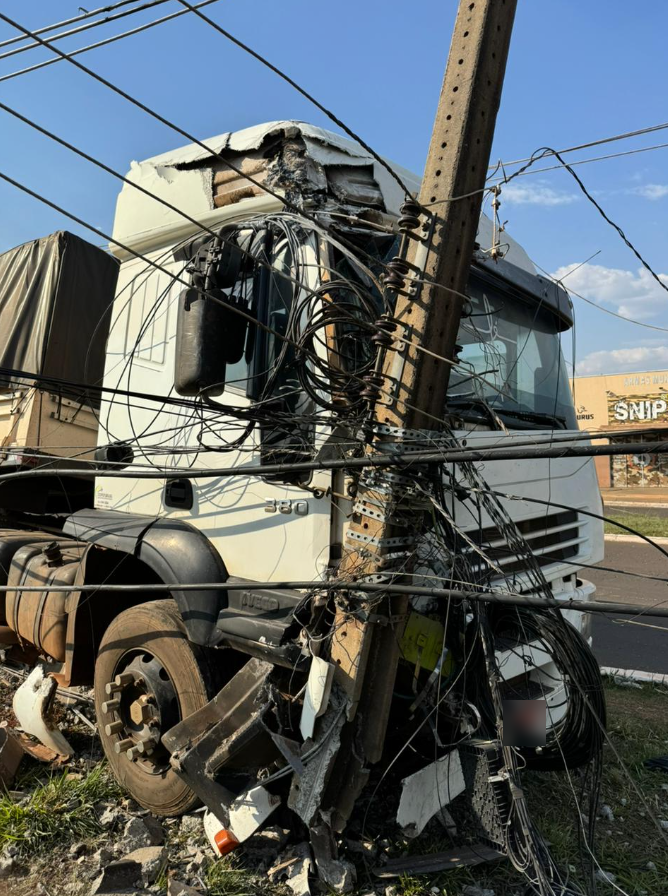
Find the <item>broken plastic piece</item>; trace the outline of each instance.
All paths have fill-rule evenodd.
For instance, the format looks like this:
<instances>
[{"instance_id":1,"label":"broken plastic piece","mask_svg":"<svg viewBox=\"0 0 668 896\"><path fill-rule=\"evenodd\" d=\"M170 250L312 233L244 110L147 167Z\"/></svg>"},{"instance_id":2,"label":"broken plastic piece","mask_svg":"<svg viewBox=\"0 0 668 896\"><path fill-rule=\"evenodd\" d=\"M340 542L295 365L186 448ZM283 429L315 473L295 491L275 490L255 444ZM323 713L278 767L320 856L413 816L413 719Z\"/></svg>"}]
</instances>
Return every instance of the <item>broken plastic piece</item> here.
<instances>
[{"instance_id":1,"label":"broken plastic piece","mask_svg":"<svg viewBox=\"0 0 668 896\"><path fill-rule=\"evenodd\" d=\"M242 794L233 801L229 808L229 829L239 842L243 842L257 831L281 802L280 797L271 794L261 786L257 786Z\"/></svg>"},{"instance_id":2,"label":"broken plastic piece","mask_svg":"<svg viewBox=\"0 0 668 896\"><path fill-rule=\"evenodd\" d=\"M280 797L271 794L261 786L256 786L237 797L229 806L229 820L225 825L210 811L206 812L204 818L205 832L213 849L217 854L224 855L256 833L280 803Z\"/></svg>"},{"instance_id":3,"label":"broken plastic piece","mask_svg":"<svg viewBox=\"0 0 668 896\"><path fill-rule=\"evenodd\" d=\"M418 837L430 820L457 796L465 790L466 785L458 751L454 751L403 780L403 787L397 817L397 822L407 838Z\"/></svg>"},{"instance_id":4,"label":"broken plastic piece","mask_svg":"<svg viewBox=\"0 0 668 896\"><path fill-rule=\"evenodd\" d=\"M48 674L43 665L37 665L22 685L16 690L13 700L13 710L22 729L35 737L43 744L60 754L70 756L75 752L63 734L55 724L50 716L51 709L57 685L56 680Z\"/></svg>"},{"instance_id":5,"label":"broken plastic piece","mask_svg":"<svg viewBox=\"0 0 668 896\"><path fill-rule=\"evenodd\" d=\"M305 741L313 736L316 719L326 711L330 695L334 671L334 665L317 656L313 656L309 673L300 723L300 731Z\"/></svg>"}]
</instances>

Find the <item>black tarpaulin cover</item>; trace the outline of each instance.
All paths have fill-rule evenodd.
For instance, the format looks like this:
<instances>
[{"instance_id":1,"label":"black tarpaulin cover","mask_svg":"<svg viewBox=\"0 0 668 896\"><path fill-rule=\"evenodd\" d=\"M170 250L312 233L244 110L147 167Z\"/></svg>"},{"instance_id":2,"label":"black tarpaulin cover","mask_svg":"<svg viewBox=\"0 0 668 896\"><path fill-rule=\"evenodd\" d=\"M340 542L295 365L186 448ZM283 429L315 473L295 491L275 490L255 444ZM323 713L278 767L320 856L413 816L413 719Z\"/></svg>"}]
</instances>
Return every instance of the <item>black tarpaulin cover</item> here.
<instances>
[{"instance_id":1,"label":"black tarpaulin cover","mask_svg":"<svg viewBox=\"0 0 668 896\"><path fill-rule=\"evenodd\" d=\"M65 380L69 385L62 391L80 393L76 385L102 385L105 349L119 263L107 253L69 232L59 231L44 238L23 244L0 255L0 386L6 387L19 382L2 373L8 369Z\"/></svg>"}]
</instances>

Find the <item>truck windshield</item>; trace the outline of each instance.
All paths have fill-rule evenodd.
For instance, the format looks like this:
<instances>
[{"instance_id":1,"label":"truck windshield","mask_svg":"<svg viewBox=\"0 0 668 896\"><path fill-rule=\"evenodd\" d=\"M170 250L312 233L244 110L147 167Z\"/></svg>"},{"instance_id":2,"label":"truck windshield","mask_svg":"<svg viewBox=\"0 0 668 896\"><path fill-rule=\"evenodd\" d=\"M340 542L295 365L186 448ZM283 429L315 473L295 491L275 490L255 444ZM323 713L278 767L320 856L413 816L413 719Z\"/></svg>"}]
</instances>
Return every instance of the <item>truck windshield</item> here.
<instances>
[{"instance_id":1,"label":"truck windshield","mask_svg":"<svg viewBox=\"0 0 668 896\"><path fill-rule=\"evenodd\" d=\"M538 300L530 303L504 293L501 288L491 287L472 277L469 284L470 303L460 325L458 340L458 367L451 372L447 405L448 410L465 419L487 422L496 415L509 428L546 428L577 429L568 377L561 350L559 321L549 307Z\"/></svg>"}]
</instances>

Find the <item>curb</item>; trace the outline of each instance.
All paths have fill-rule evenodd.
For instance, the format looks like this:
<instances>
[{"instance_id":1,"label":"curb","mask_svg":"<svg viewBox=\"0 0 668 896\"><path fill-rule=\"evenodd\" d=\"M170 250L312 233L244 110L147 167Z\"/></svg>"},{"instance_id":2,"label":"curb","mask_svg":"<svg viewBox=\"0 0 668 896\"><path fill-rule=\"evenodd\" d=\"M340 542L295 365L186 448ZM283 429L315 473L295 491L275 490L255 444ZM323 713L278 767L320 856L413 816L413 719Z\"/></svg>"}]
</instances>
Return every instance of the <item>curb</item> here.
<instances>
[{"instance_id":1,"label":"curb","mask_svg":"<svg viewBox=\"0 0 668 896\"><path fill-rule=\"evenodd\" d=\"M624 534L605 534L604 539L605 541L647 544L645 540L636 535ZM647 536L655 543L662 545L668 545L668 537L657 537Z\"/></svg>"},{"instance_id":2,"label":"curb","mask_svg":"<svg viewBox=\"0 0 668 896\"><path fill-rule=\"evenodd\" d=\"M617 669L610 667L601 667L600 670L602 675L625 681L630 681L648 683L652 683L660 685L668 686L668 674L651 672L647 672L640 670L631 670Z\"/></svg>"},{"instance_id":3,"label":"curb","mask_svg":"<svg viewBox=\"0 0 668 896\"><path fill-rule=\"evenodd\" d=\"M646 502L624 501L604 501L603 504L607 507L630 507L651 508L668 509L668 503L662 502Z\"/></svg>"}]
</instances>

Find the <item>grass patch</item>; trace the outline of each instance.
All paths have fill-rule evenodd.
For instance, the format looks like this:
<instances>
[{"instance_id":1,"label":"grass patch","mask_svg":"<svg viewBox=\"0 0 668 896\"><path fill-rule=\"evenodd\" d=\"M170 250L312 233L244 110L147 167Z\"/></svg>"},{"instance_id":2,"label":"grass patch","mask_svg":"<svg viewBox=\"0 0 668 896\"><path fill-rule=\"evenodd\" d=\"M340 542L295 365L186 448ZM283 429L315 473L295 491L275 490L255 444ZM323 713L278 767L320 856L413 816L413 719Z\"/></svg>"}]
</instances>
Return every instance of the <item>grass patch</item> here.
<instances>
[{"instance_id":1,"label":"grass patch","mask_svg":"<svg viewBox=\"0 0 668 896\"><path fill-rule=\"evenodd\" d=\"M7 793L0 798L0 850L9 845L18 847L22 855L35 854L56 845L61 846L69 841L95 836L101 832L95 808L97 802L121 797L121 791L103 763L81 778L70 775L66 772L51 776L47 781L38 781L35 786L36 773L34 768L19 779L15 785L17 789L24 788L31 791L29 800L19 806Z\"/></svg>"},{"instance_id":2,"label":"grass patch","mask_svg":"<svg viewBox=\"0 0 668 896\"><path fill-rule=\"evenodd\" d=\"M103 764L81 779L61 774L37 782L35 766L15 785L33 793L26 805L18 806L6 795L0 799L0 849L11 843L19 847L24 857L42 852L44 862L50 861L49 851L73 841L94 837L101 833L94 806L99 801L117 798L121 793ZM599 820L595 854L602 867L616 876L616 885L631 896L667 896L668 851L635 789L620 767L610 746L605 746L601 802L610 805L616 820ZM611 684L606 684L610 738L652 813L660 819L668 819L668 773L645 769L643 760L668 753L668 690L648 685L636 690ZM559 866L588 893L588 884L580 866L574 798L566 773L527 773L522 777L533 819L551 846L552 853ZM423 876L413 875L382 883L395 885L397 896L429 896L433 887L438 887L442 896L460 896L465 885L476 884L493 890L496 896L514 896L525 891L526 880L505 861ZM209 896L264 896L289 892L284 885L274 886L241 854L210 862L202 875ZM423 838L411 845L418 854L448 849L450 844L438 835L432 839ZM368 876L360 865L357 894L367 893L380 882ZM618 891L600 883L601 896ZM397 834L388 818L387 838ZM572 773L573 787L578 791L577 772ZM165 875L158 882L162 893L166 886ZM648 862L654 863L655 869L647 868Z\"/></svg>"},{"instance_id":3,"label":"grass patch","mask_svg":"<svg viewBox=\"0 0 668 896\"><path fill-rule=\"evenodd\" d=\"M650 513L629 512L608 510L606 515L619 522L632 528L642 534L651 537L668 537L668 517L657 516ZM605 522L605 534L632 534L610 522Z\"/></svg>"},{"instance_id":4,"label":"grass patch","mask_svg":"<svg viewBox=\"0 0 668 896\"><path fill-rule=\"evenodd\" d=\"M602 868L616 876L616 885L631 896L666 896L668 876L668 850L637 793L617 761L611 748L606 746L604 752L601 802L610 805L616 819L611 822L599 819L594 853ZM668 792L661 787L668 782L668 773L646 769L642 763L647 758L668 754L668 691L648 685L636 690L609 684L606 688L609 715L608 732L611 740L653 814L660 819L668 819ZM533 818L542 834L550 842L552 855L562 869L588 893L588 884L580 866L574 797L565 773L535 773L525 773L523 780ZM515 896L524 890L525 881L506 861L495 865L482 865L469 869L463 868L436 875L410 876L394 882L398 896L429 896L432 887L437 886L443 896L459 896L466 885L476 884L493 890L496 896ZM601 883L599 889L601 894L619 892ZM572 772L574 788L578 792L577 772ZM434 851L421 848L418 840L415 852ZM647 869L647 862L653 862L657 870ZM444 840L439 849L449 849L449 844Z\"/></svg>"},{"instance_id":5,"label":"grass patch","mask_svg":"<svg viewBox=\"0 0 668 896\"><path fill-rule=\"evenodd\" d=\"M232 857L227 857L209 865L206 871L205 880L208 896L261 896L274 892L281 892L269 884L266 877L259 878L241 865L239 859Z\"/></svg>"}]
</instances>

